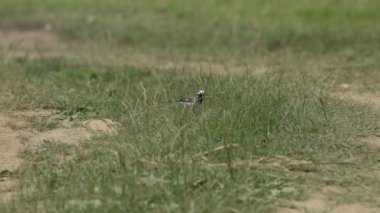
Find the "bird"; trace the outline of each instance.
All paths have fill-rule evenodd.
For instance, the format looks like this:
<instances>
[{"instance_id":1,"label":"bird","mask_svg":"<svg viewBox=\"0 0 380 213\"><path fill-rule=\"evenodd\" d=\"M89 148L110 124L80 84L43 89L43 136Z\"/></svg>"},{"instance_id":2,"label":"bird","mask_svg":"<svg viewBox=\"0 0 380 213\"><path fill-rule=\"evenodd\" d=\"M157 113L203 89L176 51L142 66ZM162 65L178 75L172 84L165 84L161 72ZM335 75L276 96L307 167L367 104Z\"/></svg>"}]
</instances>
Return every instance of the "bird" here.
<instances>
[{"instance_id":1,"label":"bird","mask_svg":"<svg viewBox=\"0 0 380 213\"><path fill-rule=\"evenodd\" d=\"M184 98L181 99L177 102L182 104L184 105L193 106L194 106L202 104L205 94L204 96L204 90L202 89L198 91L197 96Z\"/></svg>"}]
</instances>

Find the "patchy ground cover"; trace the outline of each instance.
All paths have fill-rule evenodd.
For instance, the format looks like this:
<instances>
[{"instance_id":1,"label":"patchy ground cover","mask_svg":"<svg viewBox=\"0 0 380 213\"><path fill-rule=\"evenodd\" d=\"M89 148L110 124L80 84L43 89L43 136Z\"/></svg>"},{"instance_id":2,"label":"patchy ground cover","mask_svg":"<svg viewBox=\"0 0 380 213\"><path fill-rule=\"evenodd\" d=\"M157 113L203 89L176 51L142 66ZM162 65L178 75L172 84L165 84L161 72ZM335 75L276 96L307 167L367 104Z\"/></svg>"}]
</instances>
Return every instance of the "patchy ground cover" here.
<instances>
[{"instance_id":1,"label":"patchy ground cover","mask_svg":"<svg viewBox=\"0 0 380 213\"><path fill-rule=\"evenodd\" d=\"M3 202L9 202L17 191L15 185L17 178L17 172L23 162L19 152L36 149L41 143L56 142L72 144L89 139L93 135L101 133L116 133L116 124L108 119L96 119L84 121L78 123L67 121L63 121L57 120L57 112L50 110L18 110L0 113L0 148L1 152L0 159L1 163L0 168L0 192Z\"/></svg>"},{"instance_id":2,"label":"patchy ground cover","mask_svg":"<svg viewBox=\"0 0 380 213\"><path fill-rule=\"evenodd\" d=\"M213 0L194 2L190 5L181 1L162 0L155 2L115 1L105 5L103 1L83 2L66 0L59 3L47 0L32 4L23 0L17 2L5 0L0 2L0 148L0 195L3 201L0 210L5 212L82 211L139 211L194 212L205 211L228 212L378 212L380 191L375 186L380 181L379 170L379 55L378 3L370 1L321 2L307 1L288 1L278 8L278 2L240 1L221 3ZM178 98L192 94L201 88L205 89L206 97L203 107L185 108L175 103Z\"/></svg>"}]
</instances>

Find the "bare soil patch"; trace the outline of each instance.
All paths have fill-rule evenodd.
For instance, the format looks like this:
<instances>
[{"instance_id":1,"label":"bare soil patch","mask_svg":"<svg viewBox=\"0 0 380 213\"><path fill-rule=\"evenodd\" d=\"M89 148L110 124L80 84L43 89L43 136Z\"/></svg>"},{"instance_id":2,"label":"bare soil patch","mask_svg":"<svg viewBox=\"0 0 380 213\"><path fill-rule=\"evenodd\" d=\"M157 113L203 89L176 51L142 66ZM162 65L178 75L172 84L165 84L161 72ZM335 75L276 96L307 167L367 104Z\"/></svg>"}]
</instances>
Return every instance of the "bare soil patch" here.
<instances>
[{"instance_id":1,"label":"bare soil patch","mask_svg":"<svg viewBox=\"0 0 380 213\"><path fill-rule=\"evenodd\" d=\"M217 74L221 75L238 74L243 74L248 73L246 74L262 75L270 72L270 68L263 65L253 64L242 64L234 62L228 62L224 63L212 62L203 61L193 62L177 61L179 62L167 62L162 64L159 68L164 69L190 70L197 72Z\"/></svg>"},{"instance_id":2,"label":"bare soil patch","mask_svg":"<svg viewBox=\"0 0 380 213\"><path fill-rule=\"evenodd\" d=\"M7 58L22 58L33 59L45 57L55 57L62 56L64 51L67 49L67 43L56 34L48 30L37 29L29 28L25 29L15 28L5 29L0 29L0 47L3 52L0 52Z\"/></svg>"},{"instance_id":3,"label":"bare soil patch","mask_svg":"<svg viewBox=\"0 0 380 213\"><path fill-rule=\"evenodd\" d=\"M332 94L332 95L341 99L347 100L351 100L356 102L372 106L376 108L380 109L380 95L373 93L366 92L362 93L360 93L352 91L345 91L343 92L336 92Z\"/></svg>"},{"instance_id":4,"label":"bare soil patch","mask_svg":"<svg viewBox=\"0 0 380 213\"><path fill-rule=\"evenodd\" d=\"M334 186L329 186L322 189L321 191L311 195L307 200L301 201L295 201L290 204L289 207L279 209L277 212L282 213L301 213L305 212L316 213L325 213L323 212L339 213L343 212L348 213L373 213L380 212L380 208L370 207L362 203L339 204L333 199L331 199L332 196L337 197L341 196L345 192L342 188Z\"/></svg>"},{"instance_id":5,"label":"bare soil patch","mask_svg":"<svg viewBox=\"0 0 380 213\"><path fill-rule=\"evenodd\" d=\"M121 66L129 66L142 68L146 68L163 71L167 70L188 71L195 74L202 73L206 73L222 75L239 74L246 74L261 75L272 72L271 67L267 66L264 62L253 62L249 61L243 62L231 59L223 61L211 59L187 59L180 57L182 56L172 58L162 57L152 54L147 54L126 48L113 49L111 50L107 48L99 49L97 48L93 49L90 47L85 47L80 51L81 59L88 62L106 65L111 64ZM79 54L77 52L73 54Z\"/></svg>"},{"instance_id":6,"label":"bare soil patch","mask_svg":"<svg viewBox=\"0 0 380 213\"><path fill-rule=\"evenodd\" d=\"M33 148L40 144L45 140L52 141L57 141L72 144L87 139L96 134L117 133L116 123L109 119L97 119L89 120L78 123L70 122L66 122L54 129L43 131L36 130L30 121L35 118L52 116L57 113L57 111L49 110L26 110L20 111L0 112L0 195L0 201L9 201L14 193L13 188L16 182L12 174L15 173L22 163L22 159L18 157L18 151L29 148Z\"/></svg>"},{"instance_id":7,"label":"bare soil patch","mask_svg":"<svg viewBox=\"0 0 380 213\"><path fill-rule=\"evenodd\" d=\"M376 136L372 136L364 137L359 138L359 140L364 142L370 146L371 147L375 149L380 150L380 134Z\"/></svg>"},{"instance_id":8,"label":"bare soil patch","mask_svg":"<svg viewBox=\"0 0 380 213\"><path fill-rule=\"evenodd\" d=\"M57 35L50 31L38 29L0 29L0 46L15 48L31 49L42 48L53 49L64 48L66 45L64 41Z\"/></svg>"}]
</instances>

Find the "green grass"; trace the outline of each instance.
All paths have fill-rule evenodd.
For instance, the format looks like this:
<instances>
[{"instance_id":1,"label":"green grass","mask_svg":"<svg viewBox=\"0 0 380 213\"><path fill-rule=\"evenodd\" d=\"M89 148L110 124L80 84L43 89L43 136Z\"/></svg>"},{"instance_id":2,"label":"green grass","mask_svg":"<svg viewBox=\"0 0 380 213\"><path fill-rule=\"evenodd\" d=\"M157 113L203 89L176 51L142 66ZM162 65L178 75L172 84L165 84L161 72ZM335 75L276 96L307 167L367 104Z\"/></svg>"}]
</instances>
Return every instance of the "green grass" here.
<instances>
[{"instance_id":1,"label":"green grass","mask_svg":"<svg viewBox=\"0 0 380 213\"><path fill-rule=\"evenodd\" d=\"M137 1L126 1L116 0L104 2L100 0L88 1L80 1L66 0L58 2L51 0L39 0L35 1L25 0L2 0L0 4L0 25L4 29L43 29L49 24L53 31L78 49L71 50L70 54L84 60L79 53L98 56L93 63L103 60L114 62L113 58L118 58L125 62L129 60L128 55L133 51L172 62L176 60L215 61L233 61L243 64L263 64L277 72L309 72L318 75L335 77L337 83L352 83L358 79L365 83L362 90L379 91L379 83L380 39L379 16L380 4L376 1L367 0L359 1L352 0L342 1L304 1L286 0L281 2L256 0L228 1L211 0L186 2L182 0ZM89 46L87 53L82 53L83 43ZM3 54L6 55L9 50L5 49Z\"/></svg>"},{"instance_id":2,"label":"green grass","mask_svg":"<svg viewBox=\"0 0 380 213\"><path fill-rule=\"evenodd\" d=\"M307 195L329 185L340 186L346 190L341 202L366 202L378 206L379 191L373 188L379 178L362 174L378 168L379 157L377 151L358 141L357 137L378 134L380 114L373 108L332 98L329 93L342 83L358 84L359 90L379 92L380 54L379 2L368 0L327 1L263 0L222 1L218 0L189 1L181 0L134 1L18 0L1 0L0 5L0 32L17 29L43 30L47 25L67 43L67 49L51 49L60 53L55 58L48 55L50 50L37 49L39 57L14 57L11 51L26 51L14 44L0 48L0 109L56 109L60 111L59 117L35 119L31 122L34 127L42 131L56 128L63 119L70 117L75 121L93 118L110 118L121 123L118 134L91 138L76 145L68 145L53 141L46 141L35 150L24 150L19 154L26 162L17 173L19 183L14 201L0 205L0 212L95 212L189 212L269 212L293 199L307 199ZM151 57L165 63L202 61L229 66L231 61L239 65L249 64L253 69L265 67L271 74L253 77L248 69L246 74L230 76L224 75L194 74L192 69L179 67L165 68L154 63ZM201 87L207 92L203 106L191 108L174 103L177 99L196 93ZM129 66L134 53L146 56L147 65ZM203 157L198 154L225 146L234 147L211 152ZM244 162L250 162L255 165L232 166Z\"/></svg>"},{"instance_id":3,"label":"green grass","mask_svg":"<svg viewBox=\"0 0 380 213\"><path fill-rule=\"evenodd\" d=\"M21 156L28 162L19 173L21 184L19 189L21 193L17 200L2 207L4 211L38 211L43 208L58 212L65 211L101 212L108 211L166 211L171 212L186 211L193 208L196 212L209 211L229 211L234 209L247 212L271 210L288 199L300 197L305 193L324 185L337 185L356 186L358 180L366 185L367 178L351 173L355 167L376 167L377 153L354 140L355 136L373 134L378 126L379 114L368 108L339 101L329 97L317 87L319 83L305 76L293 81L276 77L263 77L259 79L253 76L221 77L203 74L196 76L177 71L142 70L131 67L107 67L95 69L76 62L54 59L44 59L39 61L17 62L11 66L20 67L17 73L24 78L23 83L29 86L27 90L13 90L19 99L11 104L21 107L38 107L58 109L69 115L80 113L77 119L96 117L111 118L120 122L121 126L118 135L97 137L74 146L53 142L46 142L34 151L24 151ZM196 92L200 87L205 89L207 98L202 106L191 108L174 103L176 99ZM263 157L269 162L253 167L210 167L215 164L223 163L227 165L244 160L257 160ZM317 164L293 170L289 162L282 160L281 155L296 160L306 160ZM191 156L219 147L234 144L238 147L213 152L206 156L207 160ZM354 165L338 165L351 157L363 159ZM332 165L318 165L323 162Z\"/></svg>"},{"instance_id":4,"label":"green grass","mask_svg":"<svg viewBox=\"0 0 380 213\"><path fill-rule=\"evenodd\" d=\"M155 49L161 53L179 49L187 54L191 54L196 50L198 54L209 55L231 55L235 56L260 55L267 52L274 52L288 50L297 52L330 53L349 50L358 51L362 54L376 54L379 47L379 37L380 29L378 25L380 4L375 1L368 0L360 1L351 0L345 1L303 1L287 0L282 2L257 0L227 1L210 0L189 2L172 0L146 1L123 1L117 0L104 2L100 0L90 1L79 1L67 0L58 2L51 0L32 1L28 0L3 0L0 4L0 24L7 27L20 27L39 28L43 29L46 24L50 24L54 31L62 33L67 39L86 41L93 41L120 46L128 46L140 49Z\"/></svg>"}]
</instances>

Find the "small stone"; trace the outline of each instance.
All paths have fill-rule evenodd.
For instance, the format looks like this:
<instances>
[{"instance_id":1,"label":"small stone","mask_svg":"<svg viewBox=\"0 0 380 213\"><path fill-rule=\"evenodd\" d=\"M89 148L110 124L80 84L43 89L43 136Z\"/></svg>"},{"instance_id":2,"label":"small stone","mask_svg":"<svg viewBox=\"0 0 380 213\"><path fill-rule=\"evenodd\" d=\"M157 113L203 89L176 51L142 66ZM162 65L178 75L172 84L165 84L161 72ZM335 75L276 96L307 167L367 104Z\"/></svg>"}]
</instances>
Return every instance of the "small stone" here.
<instances>
[{"instance_id":1,"label":"small stone","mask_svg":"<svg viewBox=\"0 0 380 213\"><path fill-rule=\"evenodd\" d=\"M340 87L343 89L347 89L351 86L349 84L343 83L344 84L340 84Z\"/></svg>"},{"instance_id":2,"label":"small stone","mask_svg":"<svg viewBox=\"0 0 380 213\"><path fill-rule=\"evenodd\" d=\"M111 133L112 133L116 132L115 125L115 124L112 120L108 119L96 119L92 120L89 120L82 123L83 126L88 129L92 131Z\"/></svg>"}]
</instances>

